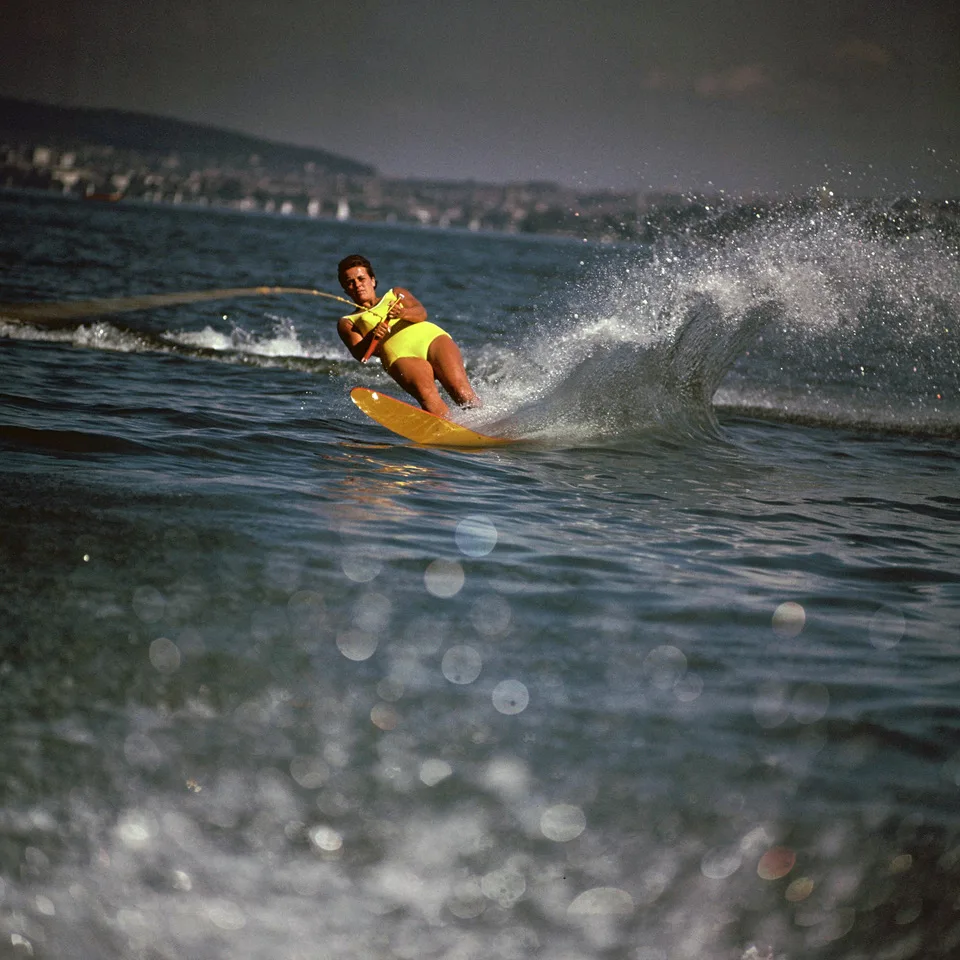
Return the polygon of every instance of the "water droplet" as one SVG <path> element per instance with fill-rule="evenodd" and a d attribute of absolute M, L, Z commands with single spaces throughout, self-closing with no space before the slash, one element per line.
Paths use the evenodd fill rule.
<path fill-rule="evenodd" d="M 319 850 L 327 852 L 331 852 L 338 851 L 342 848 L 343 842 L 341 835 L 335 830 L 327 826 L 320 825 L 313 828 L 309 831 L 310 842 Z"/>
<path fill-rule="evenodd" d="M 293 778 L 299 785 L 307 789 L 316 789 L 323 785 L 329 777 L 330 771 L 328 765 L 318 758 L 314 757 L 295 757 L 290 764 L 290 771 Z"/>
<path fill-rule="evenodd" d="M 384 731 L 390 731 L 395 729 L 400 723 L 400 716 L 398 712 L 391 704 L 383 703 L 379 703 L 372 708 L 370 714 L 371 720 L 375 726 Z"/>
<path fill-rule="evenodd" d="M 435 786 L 443 780 L 452 775 L 452 767 L 446 762 L 439 759 L 428 759 L 421 764 L 420 773 L 420 778 L 422 782 L 428 786 Z"/>
<path fill-rule="evenodd" d="M 769 881 L 779 879 L 787 875 L 793 868 L 796 862 L 796 854 L 788 848 L 782 847 L 774 847 L 764 853 L 760 859 L 757 868 L 757 874 L 761 879 Z"/>
<path fill-rule="evenodd" d="M 242 929 L 246 923 L 244 913 L 234 902 L 227 900 L 216 900 L 207 907 L 207 911 L 209 918 L 214 925 L 223 930 L 234 931 Z"/>
<path fill-rule="evenodd" d="M 389 702 L 397 702 L 403 697 L 404 691 L 404 684 L 399 679 L 388 677 L 379 681 L 376 688 L 378 696 L 383 700 Z"/>
<path fill-rule="evenodd" d="M 753 711 L 757 724 L 765 729 L 772 729 L 785 721 L 789 714 L 787 703 L 787 689 L 781 684 L 773 682 L 763 684 L 759 689 L 753 705 Z"/>
<path fill-rule="evenodd" d="M 702 692 L 704 684 L 702 679 L 699 675 L 690 673 L 678 680 L 672 691 L 678 700 L 685 703 L 689 703 L 698 699 Z"/>
<path fill-rule="evenodd" d="M 480 883 L 474 876 L 455 884 L 451 897 L 447 904 L 447 909 L 457 917 L 461 919 L 473 919 L 481 915 L 486 908 L 486 901 L 482 892 Z"/>
<path fill-rule="evenodd" d="M 356 629 L 366 633 L 382 633 L 388 628 L 393 605 L 389 598 L 379 593 L 365 593 L 354 606 L 353 624 Z"/>
<path fill-rule="evenodd" d="M 639 884 L 635 889 L 636 898 L 639 903 L 647 905 L 654 903 L 667 889 L 670 884 L 673 874 L 671 870 L 665 867 L 657 867 L 646 872 L 641 879 Z"/>
<path fill-rule="evenodd" d="M 814 888 L 814 883 L 810 878 L 802 877 L 791 882 L 784 895 L 787 900 L 794 903 L 801 902 L 811 895 Z"/>
<path fill-rule="evenodd" d="M 461 564 L 456 561 L 439 559 L 430 563 L 425 572 L 424 578 L 427 591 L 438 598 L 449 598 L 456 595 L 463 587 L 465 580 L 465 575 Z"/>
<path fill-rule="evenodd" d="M 586 817 L 579 806 L 568 804 L 558 804 L 548 808 L 542 815 L 540 821 L 540 830 L 547 839 L 557 842 L 568 842 L 579 836 L 586 827 Z"/>
<path fill-rule="evenodd" d="M 644 658 L 643 669 L 644 675 L 648 677 L 652 685 L 662 690 L 670 690 L 684 674 L 687 668 L 687 658 L 678 648 L 670 645 L 662 645 L 653 650 Z"/>
<path fill-rule="evenodd" d="M 368 546 L 354 548 L 345 552 L 341 560 L 341 568 L 346 576 L 354 582 L 362 583 L 371 581 L 377 577 L 382 568 L 382 561 L 375 547 Z"/>
<path fill-rule="evenodd" d="M 496 902 L 503 907 L 510 907 L 522 897 L 526 889 L 526 880 L 520 872 L 510 867 L 506 867 L 502 869 L 493 871 L 483 876 L 480 882 L 481 891 L 487 898 Z"/>
<path fill-rule="evenodd" d="M 158 829 L 156 822 L 151 815 L 135 811 L 130 811 L 121 817 L 116 828 L 116 833 L 123 844 L 136 849 L 144 848 L 156 834 Z"/>
<path fill-rule="evenodd" d="M 55 916 L 56 912 L 55 906 L 52 900 L 43 895 L 36 895 L 35 902 L 38 912 L 46 916 Z"/>
<path fill-rule="evenodd" d="M 132 601 L 133 610 L 137 617 L 144 623 L 154 623 L 162 619 L 165 613 L 166 603 L 165 599 L 159 591 L 150 586 L 143 586 L 135 589 Z"/>
<path fill-rule="evenodd" d="M 818 948 L 842 938 L 852 929 L 856 918 L 856 911 L 852 908 L 842 907 L 832 911 L 825 911 L 807 938 L 807 942 L 811 948 Z"/>
<path fill-rule="evenodd" d="M 870 641 L 877 649 L 890 650 L 897 646 L 906 631 L 906 619 L 900 610 L 889 607 L 881 607 L 874 613 L 869 622 L 869 633 Z"/>
<path fill-rule="evenodd" d="M 890 873 L 901 873 L 910 869 L 913 865 L 913 858 L 911 854 L 901 854 L 893 858 L 890 865 Z"/>
<path fill-rule="evenodd" d="M 500 636 L 508 630 L 511 619 L 511 609 L 509 603 L 502 597 L 492 594 L 480 598 L 471 608 L 470 617 L 471 622 L 479 634 L 486 636 Z"/>
<path fill-rule="evenodd" d="M 634 902 L 630 894 L 623 890 L 615 887 L 596 887 L 583 892 L 571 902 L 567 909 L 568 914 L 591 915 L 619 915 L 624 916 L 634 912 Z"/>
<path fill-rule="evenodd" d="M 894 920 L 895 924 L 903 926 L 912 923 L 919 918 L 923 910 L 923 901 L 919 898 L 914 898 L 905 903 L 901 904 L 895 915 Z"/>
<path fill-rule="evenodd" d="M 737 846 L 714 848 L 706 853 L 701 862 L 701 871 L 705 877 L 718 880 L 728 878 L 739 869 L 742 861 L 742 854 Z"/>
<path fill-rule="evenodd" d="M 159 673 L 172 674 L 179 668 L 181 660 L 180 650 L 172 640 L 164 637 L 156 638 L 150 645 L 149 652 L 149 658 L 153 666 Z"/>
<path fill-rule="evenodd" d="M 458 523 L 455 534 L 455 539 L 458 547 L 464 555 L 471 557 L 480 557 L 485 556 L 492 552 L 497 542 L 498 536 L 496 528 L 492 521 L 480 515 L 473 515 L 465 518 Z"/>
<path fill-rule="evenodd" d="M 509 679 L 497 684 L 492 693 L 492 701 L 496 710 L 502 714 L 509 715 L 521 713 L 527 706 L 529 702 L 529 694 L 525 685 L 520 681 Z"/>
<path fill-rule="evenodd" d="M 369 659 L 377 649 L 378 639 L 374 636 L 355 630 L 349 630 L 338 635 L 336 639 L 336 645 L 345 658 L 358 662 Z"/>
<path fill-rule="evenodd" d="M 796 721 L 802 724 L 811 724 L 823 718 L 828 711 L 830 698 L 828 689 L 822 684 L 816 683 L 811 683 L 800 686 L 791 701 L 791 711 Z"/>
<path fill-rule="evenodd" d="M 530 788 L 530 773 L 525 763 L 516 757 L 508 756 L 499 756 L 490 761 L 483 773 L 483 782 L 485 786 L 503 798 L 519 798 L 529 794 Z"/>
<path fill-rule="evenodd" d="M 25 937 L 18 933 L 12 933 L 10 936 L 11 945 L 16 948 L 18 953 L 23 956 L 32 957 L 34 954 L 32 943 Z"/>
<path fill-rule="evenodd" d="M 441 669 L 445 678 L 454 684 L 469 684 L 476 680 L 482 670 L 482 659 L 480 655 L 473 647 L 466 645 L 450 647 L 445 653 L 441 662 Z"/>
<path fill-rule="evenodd" d="M 792 638 L 798 636 L 804 628 L 806 615 L 804 609 L 798 602 L 784 602 L 777 607 L 772 618 L 772 626 L 775 633 L 782 638 Z"/>

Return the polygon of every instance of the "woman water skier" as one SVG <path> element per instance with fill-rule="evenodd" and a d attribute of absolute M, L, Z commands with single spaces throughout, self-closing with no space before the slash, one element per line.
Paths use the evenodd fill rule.
<path fill-rule="evenodd" d="M 366 310 L 340 318 L 337 332 L 353 356 L 362 363 L 372 354 L 379 357 L 388 374 L 429 412 L 445 418 L 449 411 L 436 386 L 437 379 L 458 405 L 479 405 L 479 400 L 468 379 L 460 350 L 445 330 L 427 320 L 427 310 L 410 291 L 400 287 L 393 288 L 378 299 L 376 292 L 376 276 L 370 261 L 356 253 L 343 259 L 338 265 L 338 278 L 343 289 L 351 299 Z"/>

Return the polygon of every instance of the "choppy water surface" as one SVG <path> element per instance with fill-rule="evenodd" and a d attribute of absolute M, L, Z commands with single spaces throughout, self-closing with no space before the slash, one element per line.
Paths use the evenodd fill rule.
<path fill-rule="evenodd" d="M 0 597 L 0 955 L 58 958 L 587 958 L 948 958 L 960 950 L 960 402 L 960 276 L 955 233 L 939 220 L 900 229 L 895 210 L 803 208 L 643 249 L 5 196 L 0 199 L 0 302 L 61 301 L 267 284 L 336 290 L 335 261 L 357 249 L 373 259 L 383 285 L 408 285 L 458 340 L 485 407 L 463 419 L 525 441 L 479 454 L 414 447 L 365 420 L 347 396 L 357 382 L 398 393 L 380 369 L 353 364 L 335 337 L 336 305 L 294 296 L 192 304 L 73 322 L 0 318 Z"/>

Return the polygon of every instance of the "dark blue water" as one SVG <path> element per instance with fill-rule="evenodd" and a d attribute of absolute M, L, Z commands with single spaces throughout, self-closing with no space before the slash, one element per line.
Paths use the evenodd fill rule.
<path fill-rule="evenodd" d="M 484 407 L 463 419 L 525 441 L 479 454 L 413 447 L 364 418 L 347 396 L 356 383 L 400 393 L 378 367 L 354 364 L 335 336 L 336 303 L 294 296 L 194 303 L 76 321 L 0 318 L 0 955 L 58 958 L 573 958 L 952 957 L 960 947 L 960 354 L 957 238 L 938 221 L 901 230 L 882 207 L 800 211 L 639 248 L 6 196 L 0 198 L 0 302 L 72 301 L 270 284 L 339 292 L 333 271 L 340 256 L 359 250 L 374 260 L 382 286 L 407 285 L 460 343 Z"/>

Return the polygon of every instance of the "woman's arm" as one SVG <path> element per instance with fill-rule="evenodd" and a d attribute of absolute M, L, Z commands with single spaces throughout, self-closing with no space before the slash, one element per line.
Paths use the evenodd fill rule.
<path fill-rule="evenodd" d="M 387 314 L 388 320 L 399 319 L 405 322 L 416 323 L 425 321 L 428 315 L 424 306 L 409 290 L 395 286 L 394 291 L 400 298 L 391 307 Z"/>
<path fill-rule="evenodd" d="M 357 361 L 362 362 L 373 339 L 376 331 L 379 327 L 373 329 L 364 336 L 355 330 L 353 322 L 349 317 L 343 317 L 338 321 L 337 330 L 340 337 L 352 355 Z"/>

